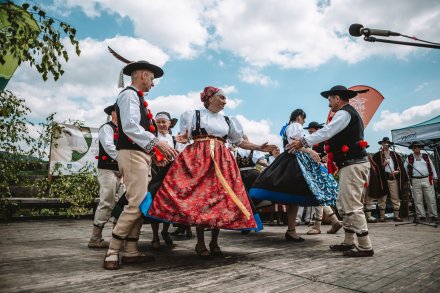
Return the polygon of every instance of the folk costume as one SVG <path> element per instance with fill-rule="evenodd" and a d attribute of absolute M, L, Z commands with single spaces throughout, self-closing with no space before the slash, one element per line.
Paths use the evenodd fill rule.
<path fill-rule="evenodd" d="M 424 206 L 424 201 L 425 199 L 428 211 L 428 216 L 435 221 L 438 219 L 437 207 L 433 182 L 434 179 L 437 179 L 437 174 L 434 166 L 429 156 L 425 153 L 417 155 L 413 153 L 409 155 L 405 163 L 405 168 L 411 181 L 414 202 L 418 218 L 422 220 L 426 220 L 426 212 Z M 411 149 L 415 146 L 421 146 L 417 144 L 412 144 L 409 148 Z"/>
<path fill-rule="evenodd" d="M 378 152 L 374 154 L 372 158 L 378 167 L 382 188 L 378 199 L 379 215 L 379 221 L 385 221 L 385 212 L 387 195 L 389 195 L 393 206 L 394 216 L 394 221 L 403 221 L 400 217 L 400 201 L 404 184 L 408 181 L 408 177 L 406 173 L 402 159 L 398 154 L 390 150 L 386 151 L 382 148 Z M 386 142 L 389 146 L 393 144 L 388 137 L 384 137 L 381 141 L 377 142 L 381 145 Z M 397 175 L 392 173 L 398 171 Z"/>
<path fill-rule="evenodd" d="M 112 232 L 112 239 L 104 263 L 104 269 L 119 269 L 119 263 L 118 254 L 125 240 L 125 253 L 122 259 L 122 263 L 133 263 L 153 260 L 154 258 L 139 252 L 137 245 L 141 228 L 143 221 L 139 206 L 147 194 L 152 160 L 153 151 L 159 153 L 155 147 L 158 141 L 156 137 L 156 128 L 151 111 L 147 108 L 149 103 L 145 100 L 143 91 L 131 85 L 122 90 L 117 98 L 116 109 L 118 120 L 118 139 L 117 148 L 119 152 L 118 159 L 119 170 L 127 187 L 126 196 L 128 203 L 124 208 Z M 131 62 L 123 68 L 123 74 L 130 76 L 135 70 L 146 70 L 154 74 L 154 79 L 163 76 L 163 69 L 146 61 Z"/>
<path fill-rule="evenodd" d="M 351 105 L 347 103 L 335 113 L 331 121 L 321 129 L 312 134 L 300 139 L 303 146 L 308 147 L 323 141 L 326 142 L 326 149 L 328 156 L 328 160 L 330 164 L 335 163 L 339 170 L 339 191 L 336 205 L 340 214 L 343 218 L 343 227 L 345 231 L 345 237 L 344 242 L 340 245 L 332 245 L 330 248 L 335 251 L 343 251 L 345 256 L 359 257 L 360 256 L 371 256 L 374 254 L 368 234 L 368 229 L 363 208 L 362 197 L 368 182 L 370 165 L 365 148 L 368 144 L 364 140 L 364 128 L 362 119 L 358 113 Z M 325 98 L 336 95 L 345 101 L 356 96 L 359 92 L 349 90 L 343 86 L 336 86 L 327 91 L 320 93 Z M 357 236 L 359 246 L 355 247 L 355 236 Z"/>
<path fill-rule="evenodd" d="M 237 120 L 229 118 L 219 113 L 213 113 L 207 109 L 184 112 L 180 119 L 180 133 L 189 133 L 194 142 L 186 147 L 179 156 L 175 159 L 153 201 L 146 199 L 141 206 L 143 213 L 151 217 L 178 224 L 220 229 L 257 229 L 257 225 L 235 160 L 229 150 L 225 145 L 226 140 L 233 144 L 238 144 L 242 142 L 243 133 L 241 125 Z M 207 87 L 201 97 L 203 103 L 220 90 L 213 87 Z"/>
<path fill-rule="evenodd" d="M 111 212 L 116 202 L 119 198 L 124 190 L 124 186 L 121 182 L 121 177 L 119 173 L 117 160 L 118 154 L 116 147 L 118 135 L 118 127 L 111 121 L 109 121 L 100 127 L 98 136 L 99 142 L 99 152 L 96 158 L 98 161 L 98 169 L 99 195 L 100 199 L 94 216 L 92 236 L 88 245 L 89 248 L 108 248 L 109 243 L 102 238 L 102 231 L 105 225 L 109 220 L 111 216 Z M 115 111 L 115 105 L 112 105 L 105 108 L 104 111 L 107 115 L 111 116 L 113 111 Z"/>
<path fill-rule="evenodd" d="M 260 174 L 250 192 L 251 199 L 262 200 L 269 200 L 276 203 L 289 204 L 294 204 L 302 206 L 334 205 L 335 203 L 338 187 L 337 183 L 334 179 L 321 164 L 316 163 L 309 155 L 301 151 L 296 151 L 293 155 L 286 151 L 277 157 L 273 163 Z M 299 138 L 303 136 L 303 130 L 302 125 L 296 122 L 292 122 L 282 130 L 283 140 L 284 146 L 291 142 L 293 138 Z"/>

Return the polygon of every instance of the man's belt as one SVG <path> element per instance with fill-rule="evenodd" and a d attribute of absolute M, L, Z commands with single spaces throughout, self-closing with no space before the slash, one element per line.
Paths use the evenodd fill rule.
<path fill-rule="evenodd" d="M 421 179 L 428 178 L 428 176 L 413 176 L 410 178 L 415 179 Z"/>
<path fill-rule="evenodd" d="M 392 181 L 398 179 L 395 177 L 397 176 L 390 173 L 385 173 L 387 178 L 387 180 Z"/>
<path fill-rule="evenodd" d="M 348 166 L 356 164 L 360 164 L 362 163 L 369 162 L 368 159 L 369 158 L 365 156 L 365 157 L 353 159 L 350 159 L 339 162 L 336 162 L 337 167 L 340 169 L 341 169 Z"/>

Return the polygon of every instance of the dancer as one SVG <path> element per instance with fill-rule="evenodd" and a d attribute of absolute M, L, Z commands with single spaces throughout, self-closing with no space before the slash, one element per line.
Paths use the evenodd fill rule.
<path fill-rule="evenodd" d="M 192 136 L 194 143 L 186 147 L 173 163 L 166 176 L 152 203 L 146 200 L 140 208 L 149 216 L 173 223 L 196 226 L 197 238 L 197 244 L 195 250 L 201 258 L 208 258 L 210 254 L 206 247 L 204 237 L 204 228 L 211 228 L 212 236 L 209 246 L 211 255 L 216 256 L 222 255 L 218 242 L 218 236 L 221 228 L 230 229 L 256 229 L 257 227 L 237 165 L 230 151 L 225 145 L 226 140 L 245 149 L 255 150 L 267 152 L 274 150 L 277 146 L 265 144 L 259 145 L 243 140 L 243 133 L 240 123 L 235 119 L 231 119 L 219 113 L 226 106 L 226 97 L 222 90 L 208 85 L 201 94 L 201 100 L 205 106 L 204 110 L 188 111 L 183 113 L 180 119 L 180 131 L 182 135 L 178 136 L 176 140 L 185 144 Z"/>
<path fill-rule="evenodd" d="M 299 151 L 293 153 L 285 152 L 278 156 L 274 162 L 258 177 L 250 192 L 251 199 L 270 200 L 276 203 L 287 204 L 288 229 L 285 234 L 286 241 L 301 242 L 305 240 L 296 233 L 296 218 L 298 209 L 298 205 L 304 206 L 331 205 L 335 203 L 338 185 L 332 176 L 328 174 L 326 169 L 318 163 L 321 160 L 318 154 L 310 148 L 299 148 Z M 291 113 L 289 122 L 282 130 L 284 147 L 295 138 L 299 138 L 303 136 L 303 130 L 302 126 L 305 122 L 306 114 L 302 109 L 296 109 Z"/>
<path fill-rule="evenodd" d="M 292 140 L 294 141 L 285 147 L 291 151 L 314 145 L 314 144 L 327 141 L 326 145 L 329 164 L 335 162 L 339 170 L 339 191 L 337 201 L 337 206 L 339 213 L 343 218 L 343 225 L 345 232 L 345 238 L 342 244 L 329 246 L 332 251 L 342 251 L 344 256 L 353 257 L 362 257 L 373 256 L 374 252 L 369 237 L 367 224 L 363 210 L 362 197 L 368 184 L 370 164 L 368 160 L 365 148 L 368 144 L 364 139 L 364 128 L 362 120 L 359 114 L 349 103 L 349 99 L 355 97 L 358 93 L 357 91 L 349 90 L 346 87 L 338 85 L 333 87 L 328 91 L 321 92 L 321 95 L 328 100 L 330 109 L 335 113 L 330 122 L 321 129 L 312 134 L 305 137 Z M 358 246 L 355 245 L 357 235 Z"/>

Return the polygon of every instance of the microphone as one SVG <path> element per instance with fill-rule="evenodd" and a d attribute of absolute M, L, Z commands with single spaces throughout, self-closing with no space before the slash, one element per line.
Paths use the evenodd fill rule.
<path fill-rule="evenodd" d="M 349 28 L 349 33 L 350 35 L 355 37 L 359 37 L 362 35 L 368 37 L 371 35 L 382 36 L 386 37 L 393 36 L 399 36 L 402 34 L 395 32 L 394 32 L 387 30 L 364 28 L 363 25 L 359 24 L 351 24 Z"/>

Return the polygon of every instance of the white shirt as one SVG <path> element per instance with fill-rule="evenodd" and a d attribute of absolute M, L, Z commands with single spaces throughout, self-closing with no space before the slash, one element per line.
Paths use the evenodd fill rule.
<path fill-rule="evenodd" d="M 322 142 L 328 140 L 347 127 L 350 122 L 351 118 L 350 114 L 345 110 L 341 109 L 336 112 L 333 117 L 330 123 L 325 125 L 320 129 L 312 134 L 308 135 L 304 138 L 309 146 L 313 146 L 314 145 Z"/>
<path fill-rule="evenodd" d="M 388 164 L 384 166 L 384 169 L 386 173 L 390 173 L 394 172 L 394 162 L 390 155 L 390 152 L 387 153 L 383 152 L 383 155 L 388 162 Z"/>
<path fill-rule="evenodd" d="M 429 176 L 429 172 L 428 167 L 426 161 L 422 158 L 422 154 L 421 153 L 418 157 L 414 154 L 413 172 L 413 176 L 418 177 L 420 177 Z M 434 166 L 430 158 L 428 157 L 431 167 L 433 174 L 433 178 L 437 180 L 437 174 Z M 405 168 L 408 173 L 408 163 L 409 165 L 408 158 L 405 162 Z"/>
<path fill-rule="evenodd" d="M 255 164 L 260 160 L 265 160 L 265 156 L 262 152 L 254 150 L 252 158 L 253 163 Z M 251 150 L 241 149 L 243 148 L 237 148 L 236 152 L 235 153 L 235 158 L 238 154 L 239 155 L 242 157 L 248 157 L 250 154 Z"/>
<path fill-rule="evenodd" d="M 220 137 L 228 136 L 228 140 L 233 144 L 239 145 L 242 141 L 243 133 L 243 129 L 240 123 L 233 117 L 230 118 L 230 125 L 229 127 L 226 121 L 224 115 L 218 113 L 214 113 L 205 108 L 200 111 L 200 128 L 204 128 L 209 135 Z M 196 129 L 196 114 L 195 110 L 191 110 L 183 113 L 179 119 L 180 123 L 180 133 L 184 133 L 188 130 L 190 138 L 192 131 Z"/>
<path fill-rule="evenodd" d="M 119 108 L 120 112 L 121 127 L 124 133 L 138 145 L 142 148 L 145 148 L 155 137 L 155 135 L 147 131 L 139 124 L 141 120 L 141 114 L 139 110 L 140 104 L 139 98 L 136 92 L 129 89 L 119 94 L 117 100 L 117 104 Z"/>
<path fill-rule="evenodd" d="M 104 124 L 99 130 L 98 137 L 101 144 L 106 153 L 113 159 L 116 160 L 118 155 L 118 152 L 114 143 L 114 133 L 113 129 L 110 125 L 106 124 Z"/>
<path fill-rule="evenodd" d="M 167 144 L 173 148 L 174 148 L 174 144 L 172 136 L 168 133 L 165 135 L 159 132 L 158 133 L 157 137 L 160 141 L 164 141 L 168 143 Z"/>

